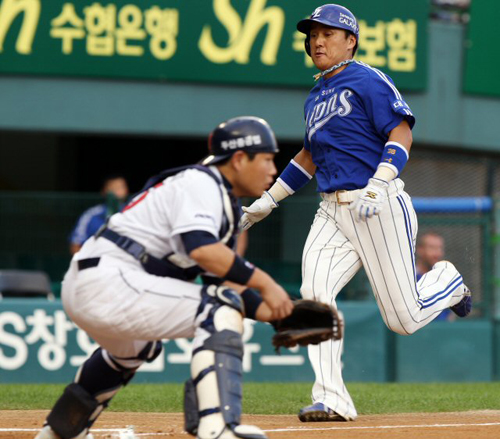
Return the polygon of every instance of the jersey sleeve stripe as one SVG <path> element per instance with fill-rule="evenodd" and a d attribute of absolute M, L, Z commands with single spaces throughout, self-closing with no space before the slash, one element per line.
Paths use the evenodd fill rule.
<path fill-rule="evenodd" d="M 312 179 L 312 176 L 299 164 L 293 159 L 291 161 L 292 166 L 293 165 L 301 171 L 308 179 Z"/>
<path fill-rule="evenodd" d="M 379 70 L 369 65 L 359 61 L 357 61 L 357 63 L 373 71 L 383 80 L 387 83 L 394 92 L 398 100 L 403 100 L 403 99 L 401 95 L 397 89 L 389 80 L 385 74 Z"/>

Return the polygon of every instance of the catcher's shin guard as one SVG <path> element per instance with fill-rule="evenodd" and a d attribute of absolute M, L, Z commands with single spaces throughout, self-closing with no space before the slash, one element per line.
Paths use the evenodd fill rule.
<path fill-rule="evenodd" d="M 117 392 L 132 379 L 137 368 L 144 361 L 148 361 L 158 349 L 153 349 L 152 342 L 147 345 L 137 358 L 120 360 L 113 357 L 106 351 L 98 348 L 92 355 L 81 367 L 77 373 L 74 383 L 68 385 L 48 416 L 46 422 L 61 439 L 70 439 L 78 437 L 85 437 L 86 433 Z M 128 368 L 119 363 L 134 364 L 134 368 Z"/>
<path fill-rule="evenodd" d="M 56 434 L 62 439 L 71 439 L 76 437 L 83 433 L 84 438 L 89 425 L 89 420 L 98 415 L 99 411 L 99 403 L 96 399 L 77 383 L 73 383 L 66 387 L 63 394 L 58 400 L 47 418 L 47 423 Z"/>
<path fill-rule="evenodd" d="M 243 345 L 242 341 L 243 323 L 243 306 L 240 296 L 230 289 L 223 287 L 208 287 L 205 291 L 199 314 L 204 315 L 203 310 L 208 304 L 212 305 L 204 320 L 198 326 L 211 333 L 202 346 L 194 351 L 191 366 L 192 379 L 186 383 L 185 400 L 186 431 L 191 434 L 197 434 L 198 439 L 231 439 L 235 438 L 266 439 L 265 435 L 258 427 L 240 425 L 242 406 L 242 367 Z"/>

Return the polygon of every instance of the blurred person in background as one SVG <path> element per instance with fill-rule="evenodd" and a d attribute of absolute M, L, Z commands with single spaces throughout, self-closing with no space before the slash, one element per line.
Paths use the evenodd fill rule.
<path fill-rule="evenodd" d="M 106 198 L 105 202 L 92 207 L 83 212 L 79 218 L 70 236 L 70 251 L 72 255 L 79 251 L 86 240 L 95 234 L 98 230 L 106 221 L 108 217 L 123 207 L 127 197 L 129 194 L 129 190 L 127 182 L 123 176 L 119 174 L 114 174 L 106 177 L 103 181 L 101 191 L 101 195 Z M 109 204 L 107 197 L 111 195 L 117 198 L 118 204 L 114 210 L 111 202 Z"/>
<path fill-rule="evenodd" d="M 418 282 L 427 273 L 430 271 L 435 264 L 444 259 L 445 253 L 445 242 L 442 236 L 434 232 L 427 232 L 418 238 L 416 249 L 416 276 Z M 436 320 L 454 320 L 455 315 L 448 309 L 445 309 L 439 316 L 434 319 Z"/>

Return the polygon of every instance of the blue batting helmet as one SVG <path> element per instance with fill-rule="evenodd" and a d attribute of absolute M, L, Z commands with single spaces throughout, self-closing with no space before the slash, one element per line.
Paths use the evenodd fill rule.
<path fill-rule="evenodd" d="M 297 29 L 306 35 L 305 44 L 305 49 L 308 55 L 311 56 L 310 45 L 310 29 L 313 22 L 320 23 L 332 27 L 346 30 L 354 34 L 356 38 L 356 44 L 353 50 L 353 56 L 357 50 L 359 39 L 359 27 L 356 19 L 352 12 L 345 7 L 335 4 L 326 4 L 315 9 L 315 10 L 308 19 L 303 19 L 297 23 Z"/>
<path fill-rule="evenodd" d="M 265 120 L 257 117 L 249 116 L 243 116 L 230 119 L 218 125 L 210 135 L 208 143 L 209 155 L 199 163 L 206 166 L 218 163 L 225 160 L 233 155 L 236 151 L 241 150 L 248 153 L 279 153 L 278 147 L 274 132 Z"/>

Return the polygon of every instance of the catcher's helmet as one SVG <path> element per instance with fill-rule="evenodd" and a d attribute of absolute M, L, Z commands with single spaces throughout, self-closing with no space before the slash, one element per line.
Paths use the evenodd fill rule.
<path fill-rule="evenodd" d="M 342 6 L 335 4 L 326 4 L 315 9 L 315 10 L 308 19 L 303 19 L 297 23 L 297 29 L 306 35 L 305 44 L 305 49 L 308 55 L 311 56 L 310 45 L 310 30 L 312 23 L 317 22 L 328 26 L 346 30 L 354 34 L 356 38 L 356 44 L 353 50 L 353 56 L 357 50 L 359 39 L 359 27 L 356 19 L 350 10 Z"/>
<path fill-rule="evenodd" d="M 208 166 L 222 161 L 232 156 L 235 152 L 240 150 L 250 153 L 275 153 L 279 152 L 274 133 L 268 123 L 263 119 L 251 116 L 242 116 L 227 120 L 218 125 L 211 133 L 208 140 L 208 145 L 209 155 L 200 162 L 203 165 Z"/>

